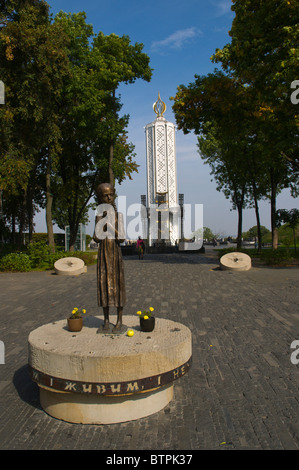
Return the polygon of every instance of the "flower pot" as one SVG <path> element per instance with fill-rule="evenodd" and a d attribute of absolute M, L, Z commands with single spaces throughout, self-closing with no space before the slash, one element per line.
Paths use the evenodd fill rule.
<path fill-rule="evenodd" d="M 155 317 L 152 316 L 147 319 L 145 319 L 142 317 L 140 317 L 140 325 L 141 331 L 146 332 L 150 332 L 154 330 L 155 324 Z"/>
<path fill-rule="evenodd" d="M 83 326 L 83 318 L 81 317 L 77 318 L 69 318 L 67 319 L 68 327 L 70 331 L 75 332 L 81 331 L 81 330 Z"/>

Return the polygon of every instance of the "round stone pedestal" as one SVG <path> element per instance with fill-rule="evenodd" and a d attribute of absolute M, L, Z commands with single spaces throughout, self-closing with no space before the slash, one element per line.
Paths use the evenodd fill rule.
<path fill-rule="evenodd" d="M 67 257 L 57 260 L 54 264 L 54 269 L 56 274 L 67 276 L 72 276 L 81 274 L 87 271 L 84 261 L 76 257 Z"/>
<path fill-rule="evenodd" d="M 240 252 L 233 252 L 222 256 L 220 260 L 220 266 L 222 270 L 242 271 L 246 271 L 251 269 L 251 258 L 247 254 Z"/>
<path fill-rule="evenodd" d="M 138 419 L 152 414 L 164 408 L 173 399 L 173 383 L 190 369 L 192 352 L 191 331 L 184 325 L 168 320 L 157 318 L 154 331 L 150 333 L 140 331 L 139 316 L 123 316 L 123 321 L 128 329 L 134 329 L 134 335 L 130 337 L 124 333 L 119 335 L 111 334 L 97 334 L 98 328 L 104 323 L 100 317 L 85 317 L 83 329 L 76 334 L 68 330 L 66 319 L 44 325 L 31 332 L 28 339 L 29 351 L 29 366 L 32 378 L 40 386 L 40 399 L 42 408 L 53 417 L 74 423 L 95 424 L 105 424 L 116 423 Z M 116 317 L 111 316 L 111 323 L 116 322 Z"/>

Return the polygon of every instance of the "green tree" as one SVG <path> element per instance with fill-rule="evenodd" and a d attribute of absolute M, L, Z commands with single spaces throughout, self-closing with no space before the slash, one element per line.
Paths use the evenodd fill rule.
<path fill-rule="evenodd" d="M 96 180 L 107 180 L 109 173 L 120 182 L 126 177 L 131 178 L 138 166 L 134 160 L 134 146 L 127 141 L 128 116 L 118 117 L 121 107 L 120 98 L 115 96 L 116 87 L 122 82 L 132 83 L 138 78 L 150 79 L 151 71 L 148 65 L 149 59 L 142 51 L 142 44 L 131 45 L 128 37 L 120 38 L 114 35 L 108 38 L 101 33 L 95 38 L 91 25 L 85 24 L 86 13 L 70 15 L 61 12 L 53 22 L 49 15 L 49 6 L 45 1 L 37 0 L 16 1 L 2 2 L 0 13 L 1 28 L 0 33 L 0 74 L 6 86 L 6 106 L 0 109 L 0 187 L 6 207 L 13 207 L 12 201 L 17 201 L 20 206 L 11 217 L 12 226 L 18 223 L 20 235 L 27 223 L 32 230 L 33 211 L 37 204 L 45 207 L 49 243 L 54 250 L 53 215 L 60 225 L 70 224 L 72 237 L 76 237 L 78 223 L 85 220 L 89 202 L 93 192 Z"/>
<path fill-rule="evenodd" d="M 277 211 L 277 215 L 276 219 L 278 228 L 283 223 L 285 223 L 287 227 L 291 227 L 293 234 L 294 245 L 295 251 L 296 254 L 296 229 L 299 224 L 299 210 L 295 208 L 290 210 L 281 209 Z"/>
<path fill-rule="evenodd" d="M 215 237 L 216 239 L 216 236 L 209 227 L 203 227 L 203 239 L 206 240 L 210 241 L 214 239 Z"/>
<path fill-rule="evenodd" d="M 53 190 L 55 197 L 53 204 L 53 218 L 62 229 L 66 225 L 70 225 L 70 251 L 74 248 L 79 222 L 85 223 L 96 183 L 110 180 L 114 186 L 115 178 L 119 183 L 126 177 L 130 178 L 138 166 L 134 160 L 134 146 L 127 142 L 127 134 L 128 116 L 119 117 L 121 106 L 120 98 L 114 95 L 119 82 L 133 83 L 137 78 L 149 79 L 151 71 L 148 66 L 149 59 L 142 51 L 142 45 L 132 46 L 128 37 L 119 37 L 115 35 L 105 36 L 101 33 L 94 35 L 92 26 L 87 24 L 85 13 L 71 14 L 60 12 L 55 18 L 55 22 L 61 26 L 69 38 L 68 58 L 70 62 L 71 76 L 67 78 L 64 85 L 61 112 L 62 151 L 57 170 L 53 178 Z"/>
<path fill-rule="evenodd" d="M 280 187 L 296 185 L 298 180 L 298 157 L 296 157 L 296 147 L 298 143 L 298 117 L 296 108 L 290 99 L 291 91 L 291 84 L 297 76 L 298 66 L 298 40 L 299 36 L 298 19 L 298 5 L 296 1 L 290 0 L 267 0 L 263 1 L 249 0 L 233 0 L 232 10 L 236 13 L 230 33 L 232 40 L 222 49 L 217 50 L 212 59 L 216 62 L 221 62 L 223 69 L 246 87 L 250 87 L 256 103 L 256 117 L 259 128 L 259 142 L 263 150 L 263 160 L 267 160 L 266 165 L 268 169 L 271 187 L 271 220 L 272 242 L 273 248 L 277 248 L 276 203 L 276 197 Z"/>
<path fill-rule="evenodd" d="M 259 228 L 257 225 L 252 227 L 247 231 L 242 234 L 243 239 L 253 238 L 257 239 L 260 231 L 261 235 L 262 238 L 269 234 L 271 234 L 270 230 L 263 226 L 261 225 Z"/>
<path fill-rule="evenodd" d="M 86 216 L 89 206 L 89 202 L 92 196 L 95 179 L 99 171 L 94 150 L 95 144 L 94 138 L 96 125 L 102 117 L 104 108 L 103 100 L 105 93 L 102 87 L 101 78 L 100 64 L 93 64 L 91 59 L 92 51 L 90 44 L 93 34 L 92 25 L 86 24 L 86 13 L 70 14 L 61 12 L 54 18 L 54 24 L 62 30 L 67 38 L 67 55 L 69 74 L 64 77 L 61 90 L 59 114 L 57 121 L 60 132 L 60 145 L 61 151 L 59 157 L 49 170 L 48 177 L 51 182 L 52 206 L 52 217 L 59 227 L 64 229 L 66 225 L 70 225 L 70 250 L 74 249 L 79 223 L 86 223 Z"/>
<path fill-rule="evenodd" d="M 231 199 L 233 206 L 238 212 L 238 246 L 241 246 L 242 222 L 242 212 L 245 206 L 253 200 L 256 212 L 257 224 L 260 224 L 259 220 L 258 201 L 265 193 L 264 172 L 263 165 L 260 158 L 260 153 L 257 152 L 256 131 L 253 118 L 254 109 L 250 89 L 241 85 L 235 80 L 219 71 L 213 73 L 206 76 L 195 76 L 195 82 L 191 83 L 187 87 L 183 85 L 179 86 L 174 101 L 173 108 L 178 126 L 185 134 L 193 130 L 198 136 L 199 152 L 204 161 L 210 165 L 213 175 L 217 182 L 217 190 L 223 191 L 226 197 Z"/>
<path fill-rule="evenodd" d="M 67 58 L 65 52 L 65 46 L 67 39 L 59 28 L 51 23 L 49 15 L 49 7 L 46 2 L 37 0 L 7 1 L 2 3 L 0 13 L 1 20 L 0 41 L 0 75 L 5 85 L 6 103 L 0 110 L 0 188 L 3 192 L 6 200 L 19 196 L 21 206 L 18 210 L 19 234 L 19 244 L 21 241 L 26 219 L 26 207 L 29 212 L 28 219 L 33 221 L 34 198 L 40 198 L 41 188 L 37 191 L 36 176 L 42 155 L 46 148 L 48 153 L 52 158 L 59 153 L 59 129 L 57 125 L 57 107 L 61 82 L 67 71 Z"/>
<path fill-rule="evenodd" d="M 93 45 L 95 56 L 95 60 L 100 60 L 104 58 L 105 62 L 103 70 L 103 78 L 104 88 L 109 91 L 107 102 L 107 107 L 105 117 L 108 124 L 107 134 L 109 141 L 109 163 L 108 167 L 109 179 L 110 184 L 114 186 L 115 182 L 114 167 L 113 162 L 114 158 L 115 146 L 119 135 L 123 134 L 123 121 L 119 117 L 118 113 L 121 107 L 119 97 L 116 96 L 117 89 L 121 83 L 131 84 L 140 78 L 149 82 L 152 75 L 152 70 L 149 65 L 149 58 L 143 51 L 143 44 L 139 43 L 131 44 L 129 36 L 125 36 L 120 37 L 114 34 L 106 36 L 101 32 L 94 38 Z M 128 116 L 122 119 L 128 119 Z"/>
<path fill-rule="evenodd" d="M 237 210 L 238 216 L 238 224 L 237 247 L 241 247 L 241 240 L 243 217 L 243 210 L 246 206 L 247 202 L 248 185 L 246 175 L 238 164 L 238 159 L 239 155 L 237 147 L 232 144 L 228 147 L 223 146 L 218 133 L 218 137 L 215 137 L 215 131 L 211 128 L 210 132 L 206 132 L 204 136 L 198 137 L 198 145 L 200 154 L 205 163 L 208 163 L 211 169 L 211 175 L 213 175 L 217 183 L 216 189 L 223 192 L 226 198 L 231 200 L 232 205 L 232 209 Z"/>

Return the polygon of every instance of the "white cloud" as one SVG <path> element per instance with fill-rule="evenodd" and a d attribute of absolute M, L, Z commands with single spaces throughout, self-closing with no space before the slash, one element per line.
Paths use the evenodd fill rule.
<path fill-rule="evenodd" d="M 183 30 L 178 30 L 169 36 L 162 40 L 158 41 L 154 41 L 152 44 L 152 50 L 161 50 L 165 48 L 180 49 L 187 43 L 202 33 L 200 30 L 194 27 L 190 27 L 192 28 L 187 28 Z"/>
<path fill-rule="evenodd" d="M 222 16 L 230 12 L 231 11 L 232 1 L 230 0 L 211 0 L 212 5 L 214 6 L 215 10 L 214 12 L 216 16 Z"/>

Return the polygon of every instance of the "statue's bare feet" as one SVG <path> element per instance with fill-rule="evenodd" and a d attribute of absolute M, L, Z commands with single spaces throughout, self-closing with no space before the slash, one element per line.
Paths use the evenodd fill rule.
<path fill-rule="evenodd" d="M 120 331 L 122 327 L 122 323 L 117 323 L 113 329 L 112 332 L 118 332 Z"/>
<path fill-rule="evenodd" d="M 103 331 L 109 331 L 110 325 L 109 321 L 105 321 L 103 327 Z"/>
<path fill-rule="evenodd" d="M 123 307 L 118 307 L 117 310 L 117 321 L 115 326 L 112 331 L 112 332 L 117 333 L 121 332 L 122 328 L 122 319 Z"/>

